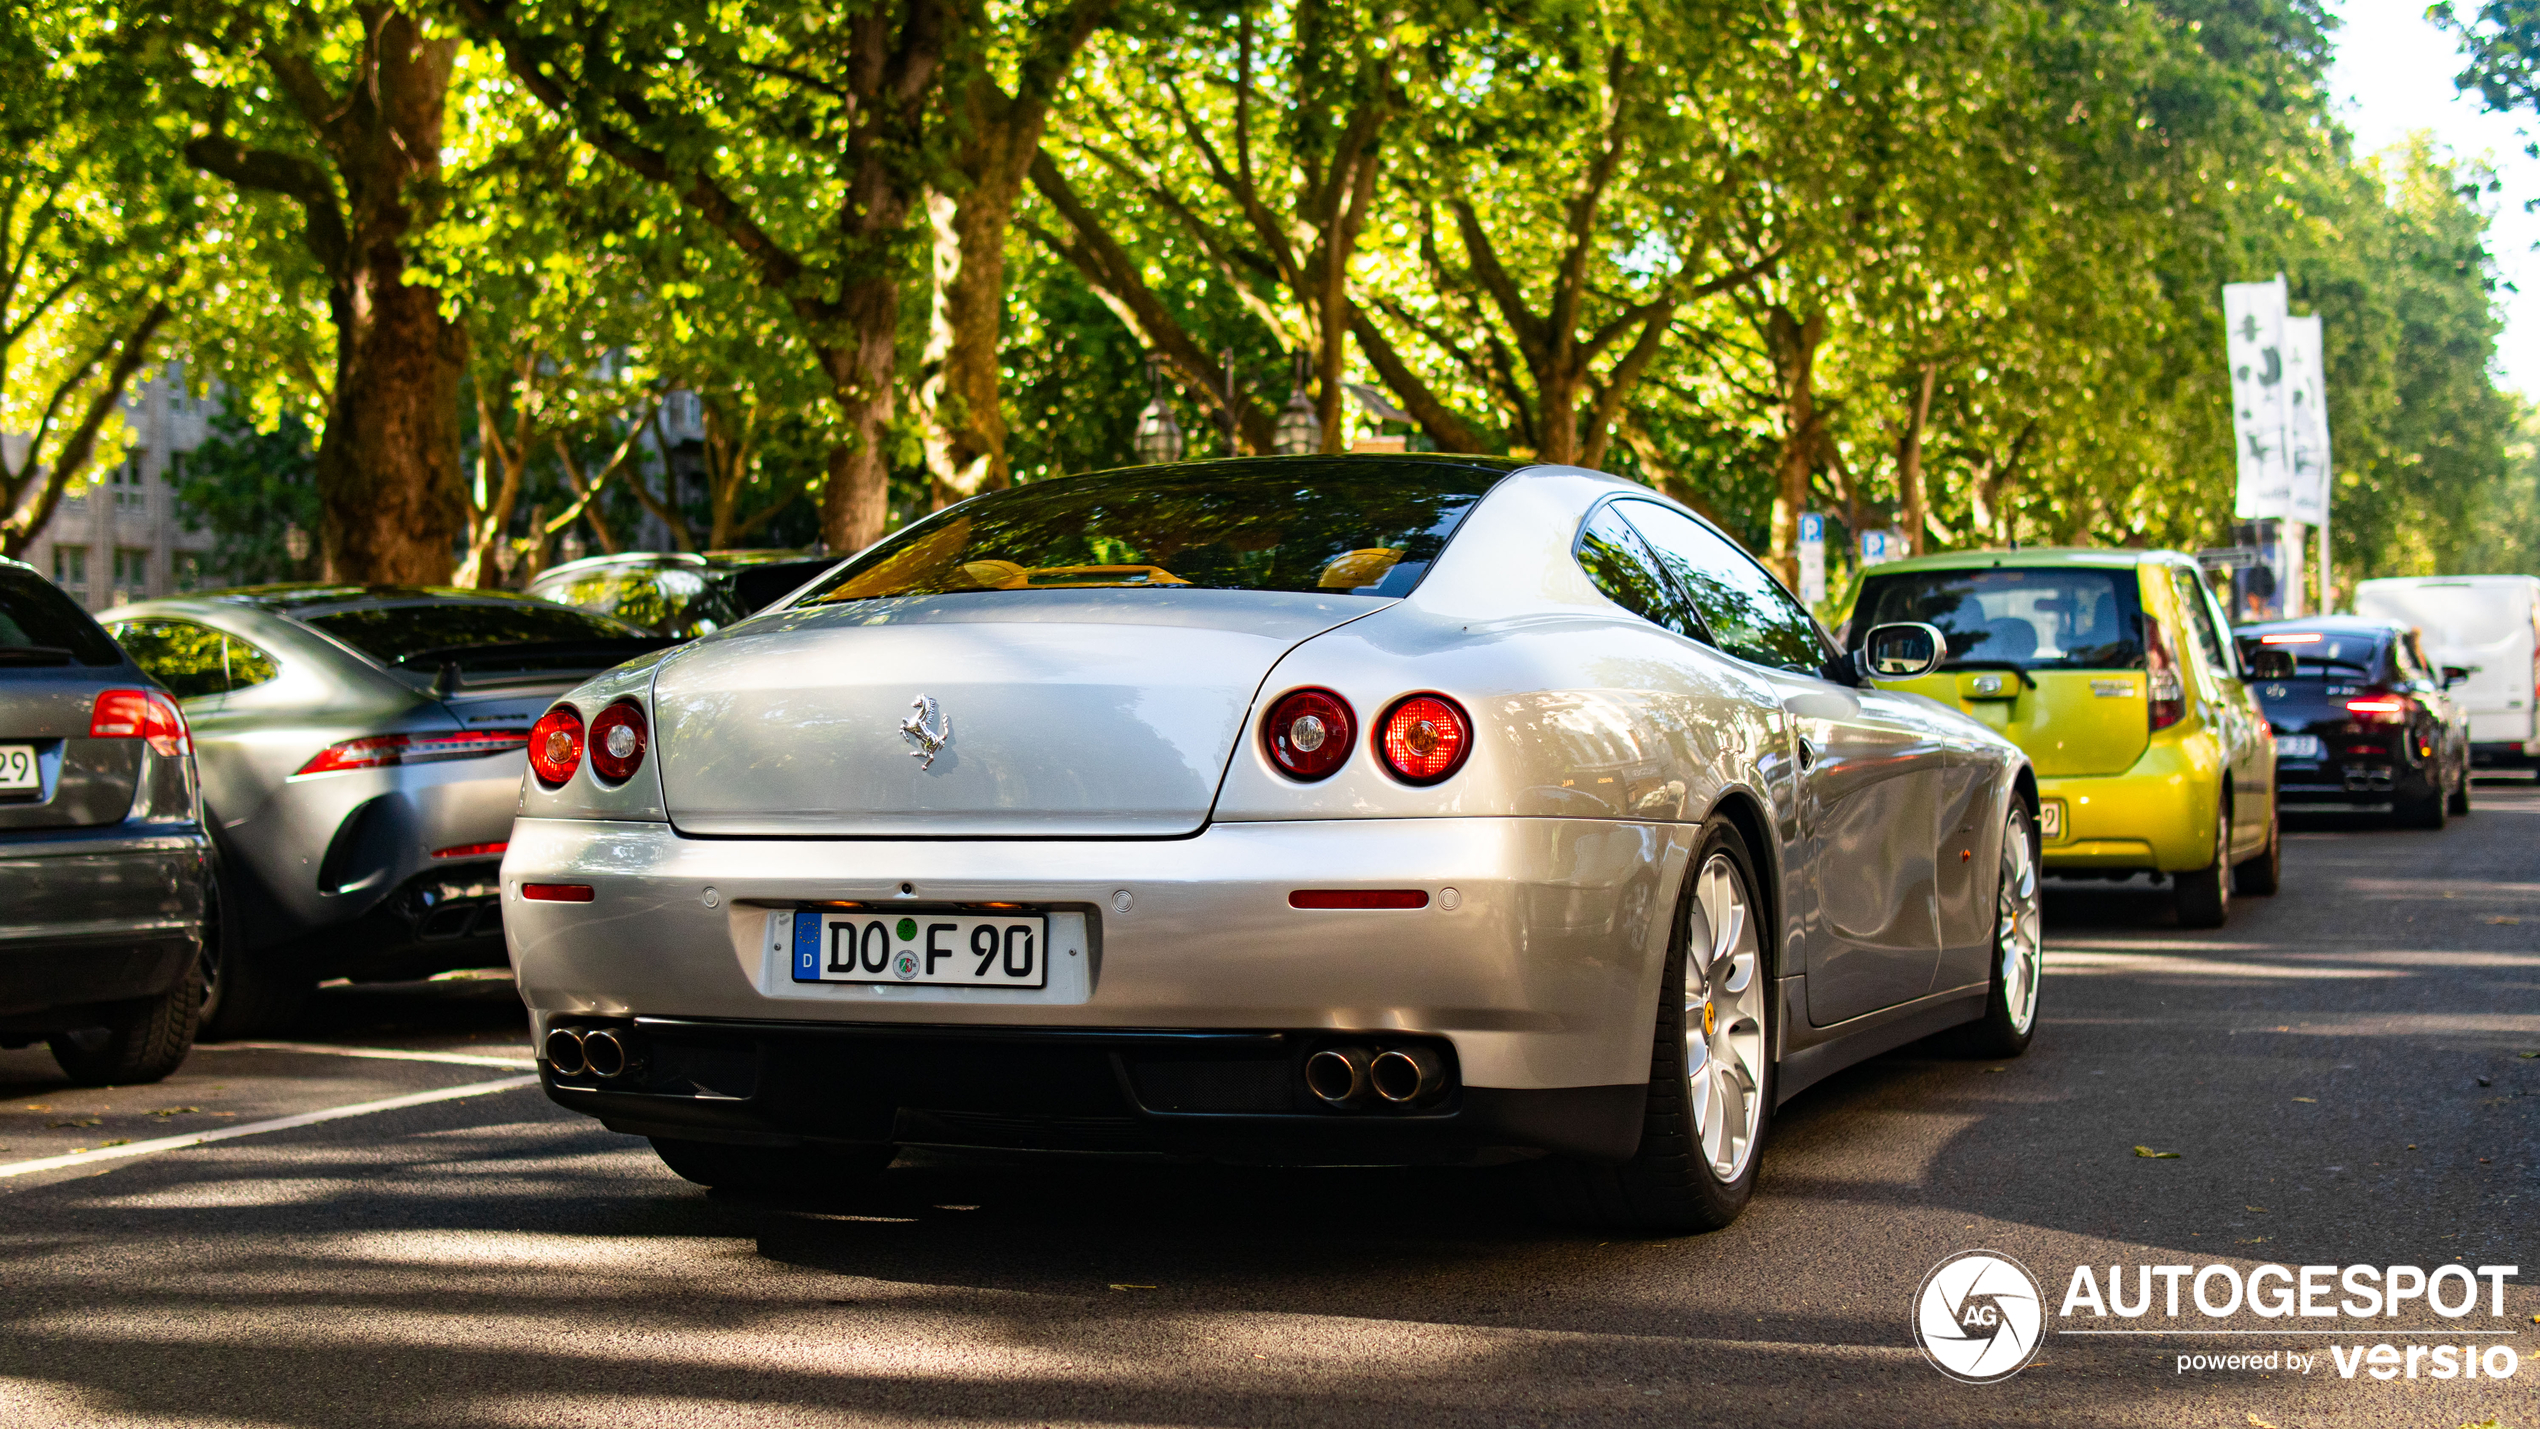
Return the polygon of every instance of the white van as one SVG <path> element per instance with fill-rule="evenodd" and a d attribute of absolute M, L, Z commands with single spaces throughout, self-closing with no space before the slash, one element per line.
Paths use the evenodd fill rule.
<path fill-rule="evenodd" d="M 2360 583 L 2355 594 L 2355 613 L 2416 626 L 2430 661 L 2471 670 L 2469 681 L 2453 694 L 2469 714 L 2473 761 L 2478 765 L 2524 767 L 2540 763 L 2540 583 L 2540 579 L 2520 575 L 2377 579 Z"/>

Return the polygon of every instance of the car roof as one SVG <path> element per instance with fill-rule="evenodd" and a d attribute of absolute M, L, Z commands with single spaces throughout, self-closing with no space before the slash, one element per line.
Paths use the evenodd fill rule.
<path fill-rule="evenodd" d="M 2063 567 L 2132 568 L 2147 564 L 2193 564 L 2193 558 L 2182 553 L 2157 549 L 2089 547 L 2023 547 L 2015 549 L 1987 549 L 1931 554 L 1883 562 L 1864 574 L 1877 575 L 1896 571 L 2004 567 Z"/>
<path fill-rule="evenodd" d="M 553 602 L 512 592 L 439 587 L 313 583 L 295 583 L 233 588 L 199 593 L 181 599 L 252 608 L 300 619 L 345 611 L 423 605 L 510 605 L 535 604 L 552 608 Z"/>
<path fill-rule="evenodd" d="M 609 570 L 684 568 L 727 570 L 793 560 L 823 559 L 817 550 L 791 548 L 735 548 L 703 552 L 647 551 L 604 553 L 549 567 L 532 579 L 532 585 L 548 583 L 559 577 L 573 577 Z"/>
<path fill-rule="evenodd" d="M 2386 619 L 2348 615 L 2325 615 L 2316 617 L 2287 619 L 2238 625 L 2233 628 L 2233 634 L 2239 635 L 2311 631 L 2383 635 L 2403 633 L 2412 628 L 2405 623 Z"/>

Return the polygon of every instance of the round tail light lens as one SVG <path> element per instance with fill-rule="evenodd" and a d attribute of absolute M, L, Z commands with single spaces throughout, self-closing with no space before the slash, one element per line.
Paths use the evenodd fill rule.
<path fill-rule="evenodd" d="M 1263 726 L 1264 741 L 1271 759 L 1286 775 L 1309 782 L 1326 777 L 1348 759 L 1354 735 L 1354 719 L 1349 706 L 1339 695 L 1322 689 L 1303 689 L 1285 695 L 1273 704 Z"/>
<path fill-rule="evenodd" d="M 558 706 L 547 713 L 532 727 L 528 747 L 528 759 L 533 772 L 542 784 L 552 788 L 564 784 L 579 767 L 583 756 L 584 726 L 580 715 L 571 706 Z"/>
<path fill-rule="evenodd" d="M 647 745 L 647 725 L 641 709 L 633 703 L 621 702 L 609 706 L 594 719 L 589 730 L 589 756 L 595 775 L 611 783 L 620 783 L 632 776 L 641 765 Z"/>
<path fill-rule="evenodd" d="M 1435 784 L 1454 774 L 1470 751 L 1471 731 L 1469 720 L 1460 706 L 1440 695 L 1413 695 L 1394 704 L 1379 729 L 1376 741 L 1383 761 L 1398 778 L 1415 785 Z"/>

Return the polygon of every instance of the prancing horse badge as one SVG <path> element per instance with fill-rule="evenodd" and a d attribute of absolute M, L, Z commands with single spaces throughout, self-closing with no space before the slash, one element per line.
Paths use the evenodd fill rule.
<path fill-rule="evenodd" d="M 909 752 L 911 756 L 922 760 L 921 769 L 930 769 L 934 758 L 945 748 L 950 736 L 949 718 L 944 716 L 937 701 L 930 696 L 919 694 L 910 707 L 914 713 L 900 721 L 899 730 L 920 747 Z"/>

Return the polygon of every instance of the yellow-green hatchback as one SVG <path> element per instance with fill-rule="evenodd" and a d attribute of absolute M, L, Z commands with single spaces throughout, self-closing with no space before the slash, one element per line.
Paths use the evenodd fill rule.
<path fill-rule="evenodd" d="M 1947 640 L 1948 658 L 1932 674 L 1883 686 L 1921 694 L 1974 716 L 2022 746 L 2038 774 L 2043 863 L 2053 875 L 2124 879 L 2139 873 L 2170 882 L 2180 923 L 2209 928 L 2227 921 L 2232 895 L 2274 893 L 2280 870 L 2273 731 L 2243 679 L 2226 623 L 2192 558 L 2172 552 L 2093 549 L 2041 549 L 1932 555 L 1880 565 L 1867 573 L 1847 630 L 1911 620 L 1935 625 Z"/>

